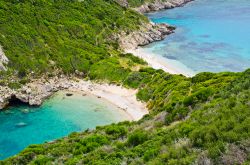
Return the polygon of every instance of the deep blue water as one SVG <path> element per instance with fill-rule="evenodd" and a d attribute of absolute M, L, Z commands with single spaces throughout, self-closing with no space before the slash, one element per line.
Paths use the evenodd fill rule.
<path fill-rule="evenodd" d="M 75 131 L 81 131 L 88 128 L 92 129 L 99 125 L 103 125 L 121 121 L 130 118 L 125 113 L 116 107 L 93 96 L 84 96 L 75 93 L 72 97 L 67 97 L 64 92 L 60 92 L 48 100 L 40 107 L 36 108 L 23 105 L 18 105 L 11 107 L 5 111 L 0 112 L 0 159 L 4 159 L 17 153 L 29 145 L 34 144 L 42 143 L 46 141 L 50 141 L 67 135 Z"/>
<path fill-rule="evenodd" d="M 154 23 L 167 23 L 177 27 L 175 33 L 167 37 L 165 40 L 148 45 L 144 49 L 148 52 L 159 55 L 174 61 L 176 60 L 196 73 L 204 71 L 218 72 L 225 71 L 242 71 L 250 67 L 250 0 L 197 0 L 190 3 L 183 7 L 147 14 L 147 15 Z"/>

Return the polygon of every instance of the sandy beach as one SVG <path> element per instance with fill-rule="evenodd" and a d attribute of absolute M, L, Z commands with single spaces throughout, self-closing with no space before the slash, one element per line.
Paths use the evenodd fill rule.
<path fill-rule="evenodd" d="M 124 88 L 125 87 L 104 83 L 98 83 L 91 81 L 87 81 L 73 77 L 69 78 L 62 76 L 61 78 L 56 77 L 48 79 L 44 78 L 36 79 L 17 90 L 13 90 L 8 88 L 0 88 L 0 93 L 4 93 L 5 95 L 0 96 L 0 109 L 4 109 L 9 104 L 9 100 L 14 96 L 21 101 L 30 105 L 38 106 L 42 104 L 45 99 L 52 95 L 59 90 L 63 90 L 75 92 L 82 92 L 82 95 L 88 94 L 96 96 L 98 98 L 108 102 L 118 107 L 119 108 L 131 117 L 131 120 L 137 120 L 141 119 L 144 115 L 149 113 L 146 107 L 146 103 L 142 103 L 142 102 L 136 99 L 137 90 Z"/>
<path fill-rule="evenodd" d="M 145 60 L 148 64 L 150 66 L 155 69 L 161 69 L 171 74 L 182 74 L 188 77 L 191 77 L 195 75 L 195 73 L 191 70 L 179 62 L 175 60 L 170 60 L 168 59 L 155 54 L 153 54 L 144 50 L 145 49 L 138 47 L 140 48 L 134 49 L 125 50 L 126 53 L 132 53 L 132 54 Z"/>
<path fill-rule="evenodd" d="M 131 118 L 131 120 L 136 121 L 142 118 L 144 115 L 149 113 L 146 107 L 146 103 L 141 103 L 143 102 L 136 100 L 136 95 L 137 91 L 132 89 L 129 89 L 119 86 L 107 84 L 100 84 L 89 81 L 78 80 L 80 81 L 78 82 L 73 82 L 75 81 L 69 82 L 73 84 L 68 90 L 74 92 L 82 92 L 88 94 L 94 95 L 100 99 L 102 99 L 109 102 L 110 103 L 115 105 L 119 108 L 127 113 Z"/>

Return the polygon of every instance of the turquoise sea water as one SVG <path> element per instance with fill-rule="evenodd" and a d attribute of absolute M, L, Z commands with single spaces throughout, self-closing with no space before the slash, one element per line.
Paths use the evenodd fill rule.
<path fill-rule="evenodd" d="M 165 40 L 151 44 L 143 48 L 146 51 L 172 60 L 174 64 L 177 61 L 191 69 L 196 73 L 204 71 L 218 72 L 225 71 L 242 71 L 250 67 L 250 0 L 197 0 L 188 4 L 183 7 L 147 14 L 147 15 L 154 23 L 167 23 L 177 27 L 175 33 L 167 37 Z"/>
<path fill-rule="evenodd" d="M 17 153 L 29 145 L 41 143 L 65 136 L 72 132 L 85 130 L 88 128 L 92 129 L 98 126 L 126 120 L 130 118 L 126 113 L 120 110 L 115 106 L 93 96 L 84 96 L 75 93 L 72 97 L 65 96 L 65 92 L 59 92 L 47 101 L 40 107 L 36 108 L 23 105 L 16 105 L 15 107 L 11 107 L 5 111 L 0 112 L 0 159 L 4 159 Z"/>

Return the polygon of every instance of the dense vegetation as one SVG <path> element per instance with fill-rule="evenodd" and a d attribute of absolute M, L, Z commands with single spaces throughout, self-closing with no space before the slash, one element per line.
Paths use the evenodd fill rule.
<path fill-rule="evenodd" d="M 50 0 L 46 1 L 42 0 L 27 0 L 23 1 L 11 0 L 2 0 L 0 3 L 0 43 L 3 47 L 4 51 L 10 62 L 8 66 L 10 72 L 14 73 L 18 72 L 18 77 L 23 77 L 28 73 L 38 74 L 51 71 L 59 68 L 65 73 L 72 73 L 77 70 L 86 74 L 90 74 L 95 71 L 91 77 L 98 77 L 96 69 L 100 69 L 107 68 L 107 63 L 112 63 L 112 65 L 108 65 L 108 69 L 120 72 L 128 72 L 120 66 L 116 56 L 120 54 L 117 50 L 118 45 L 114 35 L 124 30 L 127 34 L 139 28 L 141 24 L 147 22 L 147 18 L 129 9 L 123 8 L 112 0 L 85 0 L 81 2 L 77 0 Z"/>
<path fill-rule="evenodd" d="M 0 43 L 3 47 L 6 54 L 10 60 L 8 73 L 2 73 L 2 79 L 4 75 L 15 74 L 20 77 L 19 83 L 25 83 L 26 76 L 33 71 L 37 75 L 57 69 L 61 69 L 64 73 L 69 74 L 78 70 L 84 73 L 86 77 L 93 79 L 104 80 L 121 84 L 127 87 L 138 89 L 137 99 L 147 102 L 150 113 L 138 122 L 124 122 L 96 128 L 96 130 L 87 130 L 81 133 L 73 133 L 67 137 L 54 142 L 40 145 L 31 145 L 19 154 L 0 163 L 1 164 L 55 164 L 165 164 L 173 165 L 180 164 L 250 164 L 250 69 L 240 73 L 201 73 L 192 78 L 187 78 L 181 75 L 172 75 L 159 70 L 145 67 L 145 62 L 129 54 L 124 54 L 119 51 L 117 42 L 112 36 L 122 30 L 128 33 L 139 28 L 140 24 L 147 21 L 144 17 L 129 9 L 122 8 L 112 0 L 85 0 L 81 2 L 74 0 L 1 0 L 0 5 Z M 135 6 L 144 1 L 129 0 Z"/>

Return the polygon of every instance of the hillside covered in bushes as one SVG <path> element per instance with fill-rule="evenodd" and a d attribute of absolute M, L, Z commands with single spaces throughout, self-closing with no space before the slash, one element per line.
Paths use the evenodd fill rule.
<path fill-rule="evenodd" d="M 131 72 L 124 83 L 126 86 L 139 88 L 138 98 L 148 102 L 148 107 L 151 112 L 138 122 L 125 122 L 96 128 L 96 130 L 87 130 L 82 133 L 72 133 L 67 137 L 54 141 L 56 142 L 39 145 L 31 145 L 19 154 L 0 163 L 1 164 L 52 164 L 52 162 L 56 164 L 166 164 L 224 164 L 249 164 L 250 162 L 250 102 L 250 70 L 240 73 L 221 73 L 217 74 L 209 73 L 201 73 L 192 78 L 186 78 L 182 76 L 167 74 L 160 70 L 149 69 L 143 69 L 138 72 Z"/>
<path fill-rule="evenodd" d="M 55 70 L 59 70 L 65 75 L 74 73 L 78 71 L 84 73 L 84 78 L 93 80 L 106 81 L 122 85 L 128 88 L 138 89 L 137 98 L 142 101 L 146 102 L 150 113 L 138 122 L 123 122 L 105 126 L 79 133 L 72 133 L 67 137 L 48 143 L 30 146 L 17 155 L 0 162 L 0 164 L 100 164 L 167 164 L 171 165 L 206 164 L 223 164 L 227 165 L 242 164 L 250 164 L 250 70 L 240 73 L 200 73 L 190 79 L 181 75 L 173 75 L 148 67 L 144 61 L 130 54 L 125 54 L 120 51 L 115 35 L 122 31 L 129 33 L 139 29 L 141 24 L 148 23 L 147 18 L 130 9 L 122 7 L 113 0 L 86 0 L 82 1 L 74 0 L 1 0 L 0 5 L 0 44 L 9 60 L 8 72 L 1 71 L 1 86 L 10 85 L 9 79 L 15 77 L 15 87 L 25 83 L 33 76 L 49 73 L 53 76 Z M 135 6 L 142 1 L 133 1 Z"/>
<path fill-rule="evenodd" d="M 91 73 L 99 69 L 107 68 L 107 63 L 111 63 L 108 67 L 112 70 L 120 71 L 126 73 L 128 70 L 122 68 L 118 60 L 121 53 L 117 49 L 119 48 L 115 35 L 122 31 L 128 33 L 133 31 L 139 29 L 141 24 L 148 22 L 148 19 L 132 10 L 124 8 L 112 0 L 87 0 L 80 2 L 77 0 L 60 0 L 56 1 L 52 0 L 47 1 L 39 0 L 34 0 L 21 1 L 13 0 L 4 0 L 0 2 L 0 44 L 9 60 L 8 69 L 8 74 L 16 75 L 22 78 L 31 73 L 37 75 L 58 69 L 62 70 L 65 74 L 73 73 L 77 70 L 86 74 Z M 97 76 L 95 72 L 91 77 Z M 130 60 L 130 65 L 134 62 Z"/>

